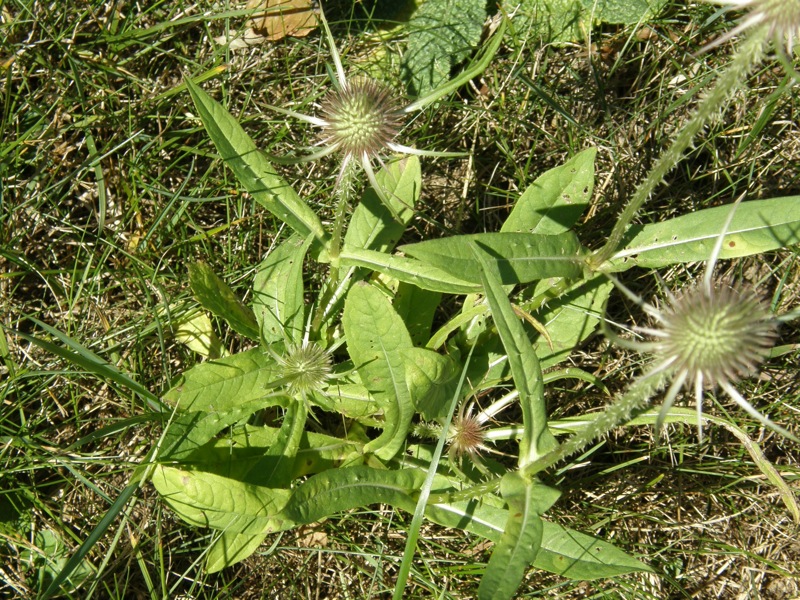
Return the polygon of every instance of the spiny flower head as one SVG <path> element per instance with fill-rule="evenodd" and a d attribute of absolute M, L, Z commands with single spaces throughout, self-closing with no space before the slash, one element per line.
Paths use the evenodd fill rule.
<path fill-rule="evenodd" d="M 698 431 L 702 439 L 700 425 L 704 393 L 707 388 L 720 388 L 745 411 L 766 426 L 792 439 L 796 439 L 793 435 L 763 415 L 739 393 L 735 386 L 742 378 L 751 375 L 767 356 L 774 343 L 776 331 L 775 323 L 770 314 L 752 292 L 723 286 L 715 287 L 707 280 L 677 297 L 671 296 L 663 311 L 643 302 L 643 309 L 655 319 L 653 327 L 635 327 L 638 332 L 650 337 L 650 343 L 632 344 L 637 349 L 649 351 L 655 359 L 653 366 L 644 376 L 649 377 L 666 371 L 670 374 L 672 381 L 666 393 L 656 424 L 658 430 L 684 384 L 693 391 L 698 415 Z"/>
<path fill-rule="evenodd" d="M 315 343 L 311 342 L 305 342 L 299 345 L 288 344 L 283 355 L 273 354 L 281 369 L 282 382 L 286 387 L 290 394 L 304 397 L 311 392 L 320 391 L 331 374 L 331 356 L 327 351 Z"/>
<path fill-rule="evenodd" d="M 709 288 L 701 285 L 672 300 L 667 308 L 658 314 L 659 328 L 649 330 L 655 340 L 655 354 L 661 363 L 670 366 L 680 373 L 685 372 L 690 381 L 715 385 L 725 382 L 736 382 L 742 377 L 752 374 L 767 355 L 774 341 L 775 329 L 768 312 L 752 293 L 733 290 L 729 287 Z"/>
<path fill-rule="evenodd" d="M 785 42 L 786 53 L 790 56 L 796 40 L 800 35 L 800 0 L 706 0 L 719 4 L 728 5 L 735 9 L 747 11 L 736 27 L 705 48 L 713 48 L 748 29 L 764 28 L 767 37 L 779 45 Z"/>
<path fill-rule="evenodd" d="M 485 437 L 484 420 L 478 415 L 473 414 L 475 403 L 466 403 L 461 406 L 458 414 L 454 416 L 448 431 L 449 452 L 452 457 L 459 458 L 465 455 L 475 458 L 479 452 L 489 450 L 484 443 Z"/>
<path fill-rule="evenodd" d="M 374 80 L 366 79 L 357 79 L 352 82 L 347 82 L 339 89 L 334 89 L 328 92 L 321 105 L 321 114 L 320 125 L 322 129 L 321 145 L 343 153 L 345 162 L 354 159 L 364 162 L 377 158 L 387 149 L 397 149 L 393 142 L 403 123 L 403 114 L 399 102 L 389 88 Z"/>

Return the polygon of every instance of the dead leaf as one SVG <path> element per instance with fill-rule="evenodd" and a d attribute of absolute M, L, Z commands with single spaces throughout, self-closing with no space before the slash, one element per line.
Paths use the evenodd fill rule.
<path fill-rule="evenodd" d="M 276 41 L 288 36 L 297 37 L 305 37 L 318 26 L 315 0 L 248 0 L 247 9 L 256 9 L 257 11 L 247 24 L 256 33 L 268 41 Z"/>

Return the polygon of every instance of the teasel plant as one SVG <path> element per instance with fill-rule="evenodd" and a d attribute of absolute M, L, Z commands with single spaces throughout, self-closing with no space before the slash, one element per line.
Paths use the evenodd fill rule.
<path fill-rule="evenodd" d="M 589 260 L 589 267 L 597 269 L 618 250 L 626 230 L 646 201 L 665 177 L 681 160 L 685 152 L 690 149 L 695 139 L 703 129 L 719 120 L 734 93 L 746 86 L 747 79 L 766 57 L 770 45 L 775 47 L 777 57 L 788 73 L 800 80 L 791 58 L 796 40 L 800 38 L 800 0 L 705 0 L 710 3 L 726 5 L 730 8 L 747 11 L 735 27 L 701 49 L 700 54 L 744 34 L 733 54 L 731 61 L 719 74 L 711 88 L 699 95 L 699 100 L 691 116 L 677 131 L 671 143 L 661 154 L 632 194 L 605 243 Z"/>
<path fill-rule="evenodd" d="M 464 157 L 464 152 L 444 152 L 420 150 L 397 141 L 410 115 L 425 108 L 470 81 L 484 70 L 498 49 L 505 27 L 505 22 L 501 21 L 497 31 L 472 65 L 459 75 L 412 102 L 405 104 L 401 95 L 382 82 L 363 76 L 351 78 L 347 75 L 323 10 L 320 5 L 319 17 L 330 51 L 335 73 L 332 87 L 318 104 L 318 115 L 308 115 L 286 108 L 268 106 L 271 110 L 297 119 L 319 128 L 316 150 L 302 157 L 271 157 L 276 162 L 287 164 L 310 162 L 335 154 L 341 158 L 334 190 L 338 200 L 335 212 L 331 246 L 329 254 L 333 263 L 337 260 L 340 249 L 345 217 L 357 186 L 357 165 L 361 169 L 377 195 L 396 220 L 401 221 L 400 216 L 389 199 L 390 192 L 381 185 L 376 176 L 376 166 L 385 167 L 387 158 L 399 154 L 436 157 Z"/>
<path fill-rule="evenodd" d="M 635 351 L 649 358 L 648 366 L 622 395 L 591 420 L 581 432 L 575 434 L 552 452 L 529 466 L 528 471 L 534 474 L 584 449 L 595 440 L 630 420 L 635 413 L 648 407 L 664 391 L 663 399 L 655 424 L 657 437 L 669 412 L 682 389 L 693 395 L 697 416 L 698 437 L 702 441 L 702 416 L 705 396 L 711 390 L 721 389 L 738 406 L 764 426 L 796 442 L 800 442 L 796 436 L 758 411 L 736 387 L 740 381 L 756 372 L 757 368 L 769 355 L 774 345 L 780 319 L 772 315 L 753 290 L 742 284 L 733 286 L 715 280 L 715 267 L 740 198 L 732 206 L 705 267 L 702 279 L 675 293 L 666 290 L 666 302 L 661 306 L 643 300 L 614 277 L 608 275 L 619 289 L 642 309 L 652 322 L 648 325 L 628 328 L 637 336 L 632 341 L 613 332 L 607 322 L 603 322 L 605 335 L 612 343 Z"/>

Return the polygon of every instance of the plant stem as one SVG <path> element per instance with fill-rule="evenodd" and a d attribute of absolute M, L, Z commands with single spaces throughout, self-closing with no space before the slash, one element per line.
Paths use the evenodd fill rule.
<path fill-rule="evenodd" d="M 719 75 L 713 88 L 702 98 L 694 114 L 678 133 L 671 145 L 661 155 L 646 177 L 636 189 L 608 238 L 604 246 L 587 260 L 589 267 L 595 271 L 616 252 L 627 228 L 644 203 L 667 174 L 676 166 L 699 132 L 708 124 L 718 117 L 726 106 L 728 98 L 743 85 L 746 78 L 763 57 L 766 39 L 765 28 L 759 28 L 746 38 L 725 71 Z"/>
<path fill-rule="evenodd" d="M 345 167 L 335 188 L 334 192 L 338 199 L 334 215 L 334 222 L 329 250 L 330 266 L 329 276 L 323 293 L 317 306 L 311 328 L 315 338 L 319 336 L 320 330 L 328 304 L 332 298 L 339 282 L 339 259 L 347 210 L 350 204 L 355 182 L 355 173 L 354 164 L 351 160 Z"/>

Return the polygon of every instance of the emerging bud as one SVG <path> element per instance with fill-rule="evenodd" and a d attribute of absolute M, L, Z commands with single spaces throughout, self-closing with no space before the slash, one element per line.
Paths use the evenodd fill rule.
<path fill-rule="evenodd" d="M 303 344 L 299 346 L 293 345 L 287 346 L 284 356 L 275 356 L 282 370 L 282 379 L 290 394 L 304 396 L 315 391 L 320 391 L 331 374 L 331 358 L 328 352 L 313 342 Z"/>

